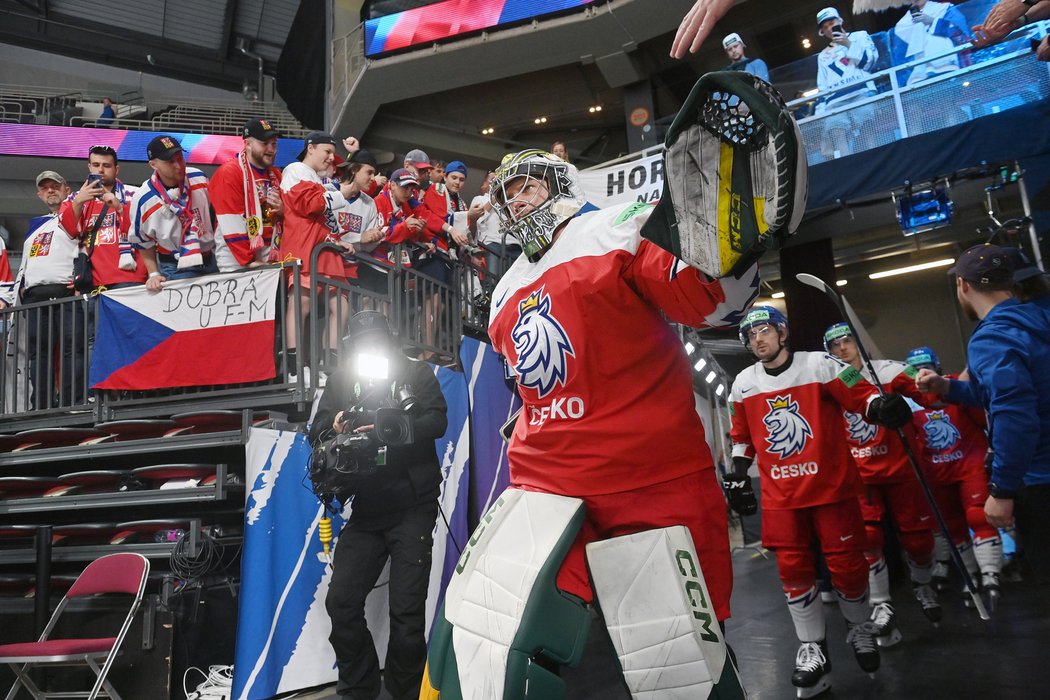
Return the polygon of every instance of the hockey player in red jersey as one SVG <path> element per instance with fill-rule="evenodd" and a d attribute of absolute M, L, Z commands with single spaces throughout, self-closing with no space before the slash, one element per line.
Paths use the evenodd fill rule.
<path fill-rule="evenodd" d="M 816 585 L 814 539 L 820 543 L 848 630 L 847 641 L 861 667 L 870 674 L 878 669 L 880 660 L 868 603 L 868 567 L 864 557 L 865 530 L 857 498 L 861 485 L 840 426 L 843 408 L 889 426 L 900 426 L 911 420 L 911 410 L 901 396 L 879 397 L 858 371 L 823 353 L 790 351 L 786 317 L 778 310 L 768 306 L 754 307 L 740 324 L 740 340 L 759 361 L 736 376 L 731 393 L 733 469 L 724 482 L 731 507 L 742 514 L 754 513 L 756 505 L 747 472 L 752 462 L 757 461 L 763 495 L 762 544 L 776 551 L 779 573 L 800 644 L 792 680 L 800 698 L 812 697 L 830 687 L 824 615 Z"/>
<path fill-rule="evenodd" d="M 979 580 L 982 591 L 988 594 L 990 605 L 994 608 L 1000 596 L 1000 574 L 1002 566 L 1002 540 L 997 529 L 988 523 L 984 511 L 984 504 L 988 497 L 987 478 L 984 465 L 988 449 L 984 413 L 974 407 L 956 404 L 939 405 L 914 414 L 923 467 L 939 508 L 944 516 L 953 540 L 974 580 Z M 946 586 L 950 567 L 948 543 L 939 532 L 934 532 L 936 560 L 933 572 L 934 583 Z M 927 369 L 943 375 L 938 355 L 929 347 L 919 347 L 909 352 L 905 360 L 916 370 Z M 969 603 L 970 599 L 967 595 L 963 601 Z"/>
<path fill-rule="evenodd" d="M 891 646 L 901 640 L 891 600 L 888 571 L 883 551 L 883 518 L 887 515 L 891 517 L 907 562 L 914 594 L 928 619 L 936 623 L 941 620 L 941 609 L 935 590 L 931 585 L 934 559 L 933 529 L 937 524 L 898 435 L 864 422 L 859 415 L 846 411 L 844 424 L 852 458 L 858 468 L 864 487 L 860 500 L 867 536 L 868 547 L 865 553 L 870 569 L 869 579 L 873 621 L 878 629 L 879 646 Z M 916 370 L 906 363 L 886 360 L 872 360 L 878 379 L 888 391 L 926 402 L 914 385 Z M 848 323 L 837 323 L 826 329 L 824 340 L 827 352 L 859 370 L 870 381 Z M 914 444 L 915 432 L 910 420 L 903 432 Z"/>

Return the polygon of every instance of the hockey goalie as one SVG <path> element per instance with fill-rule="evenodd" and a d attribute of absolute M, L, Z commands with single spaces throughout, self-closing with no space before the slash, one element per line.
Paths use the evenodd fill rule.
<path fill-rule="evenodd" d="M 489 336 L 513 373 L 524 404 L 509 438 L 510 486 L 487 511 L 463 552 L 432 635 L 421 698 L 501 700 L 565 698 L 565 686 L 552 669 L 580 661 L 594 606 L 606 622 L 631 697 L 652 700 L 746 697 L 724 643 L 722 623 L 728 616 L 732 579 L 725 502 L 695 406 L 688 355 L 668 320 L 697 328 L 736 325 L 759 291 L 756 260 L 763 250 L 777 246 L 797 224 L 804 210 L 805 164 L 796 127 L 770 85 L 747 73 L 716 73 L 701 78 L 667 135 L 665 194 L 657 206 L 639 203 L 586 212 L 576 167 L 538 149 L 507 155 L 495 173 L 490 197 L 504 229 L 521 242 L 524 251 L 499 282 L 492 296 Z"/>

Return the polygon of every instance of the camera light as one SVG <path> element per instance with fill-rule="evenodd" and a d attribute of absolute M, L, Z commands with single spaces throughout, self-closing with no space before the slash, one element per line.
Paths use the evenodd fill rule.
<path fill-rule="evenodd" d="M 707 375 L 705 378 L 705 382 L 707 383 L 711 383 L 716 377 L 717 376 L 715 371 L 711 370 Z"/>
<path fill-rule="evenodd" d="M 354 369 L 355 373 L 358 377 L 370 379 L 387 379 L 389 376 L 389 360 L 386 356 L 368 353 L 359 353 L 354 356 Z"/>
<path fill-rule="evenodd" d="M 694 369 L 699 372 L 706 366 L 707 362 L 705 358 L 701 358 L 694 364 Z"/>

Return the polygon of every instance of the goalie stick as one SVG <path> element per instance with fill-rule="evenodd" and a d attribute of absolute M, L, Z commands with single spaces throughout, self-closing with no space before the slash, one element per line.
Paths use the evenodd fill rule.
<path fill-rule="evenodd" d="M 896 430 L 912 468 L 936 519 L 940 530 L 949 546 L 952 560 L 963 578 L 966 589 L 973 601 L 978 614 L 983 621 L 991 619 L 974 582 L 963 562 L 942 514 L 935 501 L 933 494 L 902 428 Z M 808 273 L 798 273 L 795 278 L 800 282 L 823 292 L 835 305 L 845 321 L 849 326 L 863 362 L 870 374 L 880 396 L 885 396 L 886 392 L 879 380 L 869 356 L 839 294 L 821 279 Z"/>

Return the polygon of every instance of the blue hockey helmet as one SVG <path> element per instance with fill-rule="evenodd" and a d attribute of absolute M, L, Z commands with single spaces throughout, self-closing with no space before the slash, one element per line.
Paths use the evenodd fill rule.
<path fill-rule="evenodd" d="M 833 354 L 831 350 L 831 345 L 837 340 L 844 337 L 852 337 L 853 333 L 848 323 L 844 322 L 838 322 L 828 327 L 825 332 L 823 337 L 824 347 L 827 354 Z"/>
<path fill-rule="evenodd" d="M 745 347 L 750 348 L 748 332 L 751 328 L 762 325 L 771 325 L 779 329 L 787 330 L 787 319 L 785 315 L 774 307 L 766 305 L 753 306 L 747 313 L 739 325 L 739 339 Z"/>
<path fill-rule="evenodd" d="M 939 358 L 932 348 L 925 346 L 921 346 L 908 352 L 906 359 L 906 363 L 918 369 L 925 368 L 929 368 L 941 374 L 942 370 Z"/>

